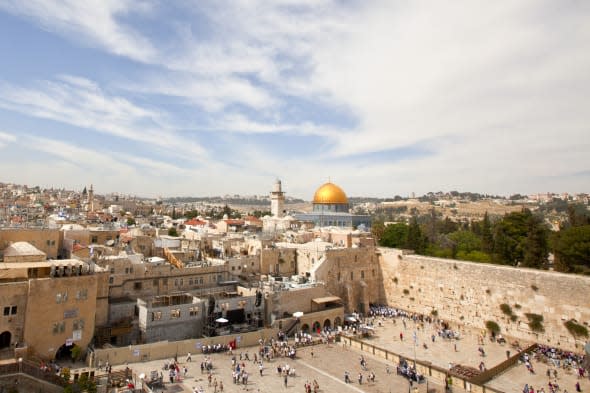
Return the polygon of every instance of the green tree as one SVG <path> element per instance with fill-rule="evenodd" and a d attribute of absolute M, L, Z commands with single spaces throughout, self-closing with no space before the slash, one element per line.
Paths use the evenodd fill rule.
<path fill-rule="evenodd" d="M 481 238 L 482 240 L 481 245 L 481 249 L 483 252 L 490 253 L 492 252 L 494 246 L 493 241 L 493 237 L 492 228 L 489 217 L 488 212 L 486 211 L 483 219 L 480 226 L 481 228 Z"/>
<path fill-rule="evenodd" d="M 199 211 L 197 210 L 189 210 L 191 211 L 186 211 L 184 216 L 188 219 L 191 219 L 196 217 L 200 215 Z"/>
<path fill-rule="evenodd" d="M 590 225 L 584 225 L 567 228 L 555 233 L 551 236 L 550 243 L 555 259 L 554 266 L 555 270 L 563 272 L 575 272 L 579 273 L 590 274 Z"/>
<path fill-rule="evenodd" d="M 527 235 L 524 241 L 524 251 L 523 255 L 522 266 L 536 268 L 545 268 L 547 264 L 547 259 L 549 251 L 548 242 L 548 229 L 544 224 L 541 218 L 532 214 L 527 220 Z"/>
<path fill-rule="evenodd" d="M 407 224 L 403 223 L 394 223 L 386 226 L 383 231 L 382 235 L 379 242 L 380 245 L 386 247 L 398 248 L 405 247 L 407 243 L 409 228 Z"/>
<path fill-rule="evenodd" d="M 440 231 L 443 234 L 448 234 L 456 231 L 459 229 L 459 225 L 448 217 L 446 217 L 441 226 Z"/>
<path fill-rule="evenodd" d="M 585 206 L 580 204 L 574 205 L 568 205 L 567 210 L 569 225 L 572 226 L 581 226 L 590 224 L 590 216 Z"/>
<path fill-rule="evenodd" d="M 171 236 L 178 237 L 179 235 L 177 230 L 176 227 L 170 227 L 168 231 L 168 235 Z"/>
<path fill-rule="evenodd" d="M 454 241 L 457 245 L 458 251 L 470 252 L 476 250 L 480 250 L 482 245 L 481 239 L 472 232 L 471 231 L 461 230 L 449 234 L 449 238 Z"/>
<path fill-rule="evenodd" d="M 413 250 L 418 254 L 423 254 L 427 246 L 427 242 L 418 223 L 416 216 L 413 216 L 411 220 L 409 225 L 407 239 L 406 244 L 406 248 Z"/>
<path fill-rule="evenodd" d="M 384 223 L 383 220 L 376 220 L 372 222 L 371 228 L 371 232 L 376 241 L 380 243 L 379 244 L 383 246 L 383 244 L 381 244 L 381 239 L 384 233 L 385 229 Z"/>
<path fill-rule="evenodd" d="M 500 221 L 496 223 L 494 230 L 494 239 L 493 258 L 494 262 L 501 264 L 506 264 L 515 266 L 522 262 L 524 257 L 524 242 L 526 238 L 528 229 L 528 221 L 532 214 L 527 208 L 520 212 L 513 212 L 505 215 Z"/>

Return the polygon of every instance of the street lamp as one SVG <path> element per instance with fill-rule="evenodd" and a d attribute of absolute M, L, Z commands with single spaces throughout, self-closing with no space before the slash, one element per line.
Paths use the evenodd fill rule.
<path fill-rule="evenodd" d="M 21 357 L 18 358 L 19 368 L 19 373 L 22 373 L 22 366 L 23 358 Z"/>

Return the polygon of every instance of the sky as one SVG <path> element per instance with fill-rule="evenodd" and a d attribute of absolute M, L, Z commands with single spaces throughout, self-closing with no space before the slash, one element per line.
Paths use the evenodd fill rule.
<path fill-rule="evenodd" d="M 341 186 L 349 196 L 387 197 L 455 190 L 505 195 L 545 192 L 590 192 L 590 2 L 582 0 L 451 1 L 305 0 L 135 0 L 0 0 L 0 182 L 80 189 L 92 183 L 97 194 L 116 192 L 151 197 L 267 194 L 279 178 L 288 196 L 310 200 L 318 186 L 329 180 Z"/>

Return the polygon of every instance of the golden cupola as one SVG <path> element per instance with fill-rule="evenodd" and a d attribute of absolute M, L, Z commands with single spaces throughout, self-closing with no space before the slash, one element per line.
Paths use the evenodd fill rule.
<path fill-rule="evenodd" d="M 348 199 L 344 191 L 338 186 L 330 182 L 327 182 L 317 189 L 314 195 L 313 204 L 348 204 Z"/>

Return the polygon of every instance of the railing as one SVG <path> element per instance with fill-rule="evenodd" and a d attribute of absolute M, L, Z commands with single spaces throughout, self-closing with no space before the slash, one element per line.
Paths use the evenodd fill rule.
<path fill-rule="evenodd" d="M 0 375 L 17 374 L 25 374 L 31 377 L 59 386 L 66 386 L 66 385 L 63 379 L 51 371 L 44 371 L 40 369 L 37 365 L 26 361 L 18 363 L 17 362 L 8 364 L 0 365 Z"/>
<path fill-rule="evenodd" d="M 299 322 L 299 320 L 297 319 L 292 319 L 292 320 L 289 325 L 285 328 L 285 334 L 286 336 L 290 336 L 293 332 Z"/>
<path fill-rule="evenodd" d="M 537 343 L 531 345 L 522 351 L 521 351 L 499 364 L 489 369 L 474 377 L 469 380 L 470 383 L 478 385 L 482 385 L 499 375 L 511 367 L 518 363 L 520 356 L 524 353 L 534 351 L 537 347 Z"/>
<path fill-rule="evenodd" d="M 447 377 L 452 376 L 455 385 L 461 386 L 464 390 L 473 391 L 473 385 L 480 387 L 477 391 L 484 393 L 503 393 L 502 391 L 484 386 L 485 382 L 479 383 L 473 380 L 477 377 L 469 379 L 450 373 L 449 370 L 434 365 L 429 362 L 416 360 L 416 370 L 423 375 L 444 384 Z M 348 336 L 342 336 L 341 340 L 348 346 L 357 348 L 361 350 L 397 363 L 402 358 L 407 358 L 404 356 L 387 350 L 365 342 L 356 338 Z M 505 371 L 509 366 L 507 362 L 503 362 L 500 366 L 506 367 L 501 371 L 499 366 L 495 371 L 497 376 L 501 372 Z M 517 360 L 521 352 L 515 356 Z M 526 349 L 530 350 L 532 346 Z"/>

